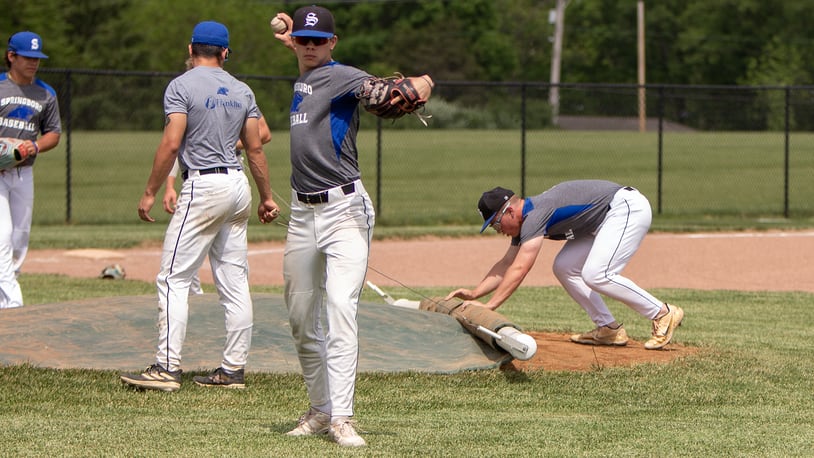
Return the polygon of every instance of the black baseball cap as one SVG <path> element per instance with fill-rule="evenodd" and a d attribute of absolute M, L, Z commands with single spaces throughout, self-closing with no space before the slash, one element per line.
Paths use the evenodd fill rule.
<path fill-rule="evenodd" d="M 328 9 L 314 5 L 299 8 L 295 11 L 293 19 L 293 24 L 291 36 L 296 37 L 304 37 L 331 38 L 335 35 L 334 30 L 334 19 L 331 13 Z"/>
<path fill-rule="evenodd" d="M 509 199 L 516 194 L 512 191 L 501 187 L 497 187 L 483 193 L 478 203 L 478 210 L 485 221 L 480 232 L 482 233 L 492 222 L 496 215 Z"/>

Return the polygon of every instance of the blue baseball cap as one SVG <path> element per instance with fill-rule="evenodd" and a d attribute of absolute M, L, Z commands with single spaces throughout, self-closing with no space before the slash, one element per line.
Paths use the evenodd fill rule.
<path fill-rule="evenodd" d="M 329 38 L 334 37 L 334 19 L 330 11 L 322 7 L 311 5 L 313 6 L 302 7 L 295 11 L 291 36 L 296 37 L 306 37 Z"/>
<path fill-rule="evenodd" d="M 217 46 L 229 49 L 229 33 L 227 28 L 223 24 L 213 21 L 205 21 L 197 24 L 193 30 L 191 41 L 194 44 L 201 44 Z"/>
<path fill-rule="evenodd" d="M 43 44 L 41 37 L 37 34 L 29 31 L 23 31 L 15 34 L 10 37 L 7 50 L 13 52 L 18 55 L 31 58 L 48 59 L 48 56 L 41 52 Z"/>

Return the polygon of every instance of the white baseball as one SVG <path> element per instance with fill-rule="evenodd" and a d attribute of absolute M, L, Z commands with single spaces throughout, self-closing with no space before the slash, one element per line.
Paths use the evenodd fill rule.
<path fill-rule="evenodd" d="M 287 26 L 285 22 L 280 18 L 275 16 L 275 17 L 271 19 L 270 24 L 271 29 L 276 33 L 281 34 L 287 30 Z"/>

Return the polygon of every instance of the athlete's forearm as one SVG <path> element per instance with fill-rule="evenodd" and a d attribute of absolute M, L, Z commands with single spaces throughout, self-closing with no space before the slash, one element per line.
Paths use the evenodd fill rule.
<path fill-rule="evenodd" d="M 249 170 L 256 184 L 261 201 L 265 201 L 273 198 L 268 171 L 268 164 L 264 153 L 261 147 L 258 147 L 254 150 L 246 153 Z"/>
<path fill-rule="evenodd" d="M 61 135 L 55 132 L 48 132 L 35 141 L 36 147 L 38 153 L 42 153 L 50 150 L 54 148 L 58 145 Z"/>

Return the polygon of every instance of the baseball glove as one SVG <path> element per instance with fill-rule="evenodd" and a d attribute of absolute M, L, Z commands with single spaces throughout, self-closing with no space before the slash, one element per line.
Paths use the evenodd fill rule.
<path fill-rule="evenodd" d="M 118 264 L 113 264 L 105 267 L 99 276 L 99 278 L 104 279 L 109 279 L 120 280 L 126 278 L 126 273 L 123 267 Z"/>
<path fill-rule="evenodd" d="M 416 114 L 423 123 L 427 124 L 425 120 L 432 116 L 420 114 L 416 111 L 425 106 L 430 96 L 435 82 L 426 74 L 419 77 L 404 77 L 401 73 L 391 77 L 383 78 L 368 78 L 358 90 L 356 94 L 365 110 L 379 117 L 387 119 L 396 119 L 408 114 Z"/>
<path fill-rule="evenodd" d="M 27 155 L 19 149 L 20 145 L 25 141 L 15 138 L 4 138 L 0 138 L 0 170 L 11 169 L 27 159 Z"/>

